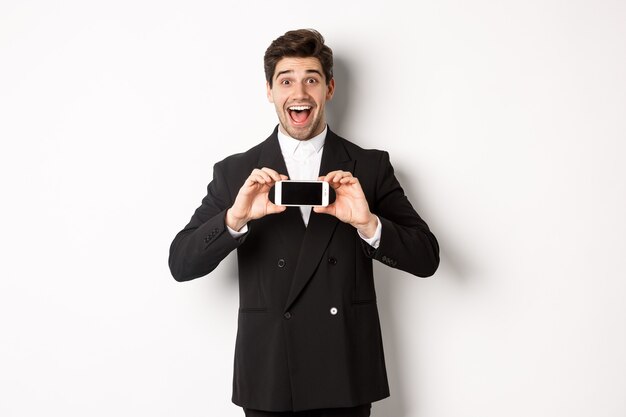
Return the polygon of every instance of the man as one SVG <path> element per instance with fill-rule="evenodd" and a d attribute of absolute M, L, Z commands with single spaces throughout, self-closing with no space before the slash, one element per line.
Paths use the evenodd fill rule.
<path fill-rule="evenodd" d="M 270 45 L 264 57 L 268 99 L 275 107 L 280 122 L 269 138 L 244 153 L 233 155 L 216 164 L 208 192 L 188 224 L 175 238 L 171 245 L 169 264 L 175 280 L 186 281 L 208 274 L 235 248 L 238 254 L 240 302 L 233 382 L 233 403 L 243 406 L 246 416 L 343 416 L 370 416 L 370 403 L 389 396 L 373 277 L 372 258 L 418 276 L 431 276 L 439 265 L 439 249 L 435 237 L 410 204 L 396 178 L 386 152 L 363 149 L 333 133 L 326 124 L 325 105 L 333 96 L 335 85 L 332 72 L 332 52 L 319 33 L 313 30 L 289 31 Z M 269 198 L 269 191 L 276 182 L 287 179 L 324 179 L 336 192 L 336 201 L 326 207 L 288 207 L 274 205 Z"/>

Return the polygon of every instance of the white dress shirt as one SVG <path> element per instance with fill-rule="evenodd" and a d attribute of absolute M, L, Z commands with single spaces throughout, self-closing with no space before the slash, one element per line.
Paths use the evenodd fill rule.
<path fill-rule="evenodd" d="M 289 180 L 317 180 L 320 168 L 323 149 L 327 132 L 327 126 L 320 134 L 308 140 L 304 141 L 294 139 L 282 133 L 279 128 L 278 135 L 278 139 L 282 154 L 288 171 Z M 312 206 L 299 206 L 305 226 L 308 227 Z"/>
<path fill-rule="evenodd" d="M 326 125 L 324 130 L 318 135 L 310 139 L 305 141 L 294 139 L 278 130 L 278 139 L 282 155 L 287 168 L 289 179 L 294 180 L 318 180 L 324 145 L 328 129 Z M 378 225 L 375 233 L 372 238 L 366 238 L 357 230 L 359 236 L 371 246 L 378 249 L 383 226 L 377 216 Z M 305 226 L 307 226 L 311 215 L 312 206 L 299 206 Z M 240 231 L 236 231 L 227 226 L 229 232 L 235 239 L 242 236 L 248 231 L 247 224 Z"/>

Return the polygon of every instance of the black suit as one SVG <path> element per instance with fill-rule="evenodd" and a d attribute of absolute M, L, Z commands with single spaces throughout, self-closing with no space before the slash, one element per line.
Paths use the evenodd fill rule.
<path fill-rule="evenodd" d="M 306 229 L 298 207 L 248 223 L 249 231 L 242 239 L 234 239 L 225 228 L 225 212 L 232 205 L 239 189 L 254 168 L 269 167 L 282 174 L 287 173 L 277 138 L 277 130 L 265 141 L 244 153 L 231 156 L 215 165 L 213 181 L 208 185 L 208 193 L 186 227 L 175 238 L 171 246 L 169 265 L 174 278 L 181 282 L 209 274 L 234 248 L 238 251 L 240 302 L 233 382 L 233 402 L 247 408 L 276 411 L 356 406 L 382 399 L 389 395 L 372 269 L 372 258 L 418 276 L 431 276 L 440 262 L 437 240 L 412 207 L 395 177 L 386 152 L 363 149 L 329 131 L 325 141 L 320 171 L 323 175 L 334 170 L 350 171 L 359 179 L 371 211 L 378 216 L 382 224 L 380 247 L 375 250 L 360 238 L 354 228 L 329 215 L 312 213 Z"/>

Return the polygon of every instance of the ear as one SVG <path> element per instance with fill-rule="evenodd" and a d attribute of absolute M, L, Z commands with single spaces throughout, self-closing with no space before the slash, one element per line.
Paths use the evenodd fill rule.
<path fill-rule="evenodd" d="M 268 100 L 270 103 L 274 103 L 273 97 L 272 94 L 272 89 L 268 81 L 266 81 L 266 92 Z"/>
<path fill-rule="evenodd" d="M 332 78 L 327 85 L 327 89 L 326 98 L 327 101 L 331 100 L 334 94 L 335 87 L 335 83 L 334 78 Z"/>

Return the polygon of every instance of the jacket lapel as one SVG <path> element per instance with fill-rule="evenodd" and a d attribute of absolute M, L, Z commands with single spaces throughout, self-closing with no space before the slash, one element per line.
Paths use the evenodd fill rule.
<path fill-rule="evenodd" d="M 308 226 L 305 232 L 285 309 L 288 310 L 309 282 L 327 247 L 339 220 L 333 216 L 312 212 Z M 320 176 L 336 170 L 340 170 L 353 172 L 355 161 L 351 159 L 341 141 L 329 128 L 325 141 L 320 169 Z M 300 212 L 296 210 L 299 217 Z"/>
<path fill-rule="evenodd" d="M 276 127 L 273 132 L 263 143 L 258 162 L 257 168 L 267 167 L 276 170 L 278 173 L 287 175 L 287 168 L 284 160 L 282 154 L 278 140 L 278 127 Z"/>

